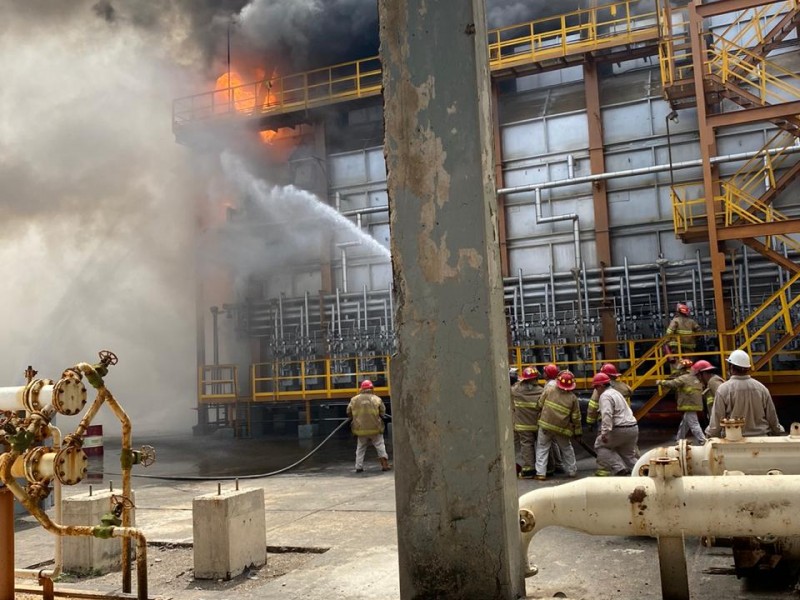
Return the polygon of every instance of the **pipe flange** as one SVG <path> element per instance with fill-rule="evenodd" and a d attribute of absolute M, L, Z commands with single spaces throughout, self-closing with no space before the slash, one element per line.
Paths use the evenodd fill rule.
<path fill-rule="evenodd" d="M 790 432 L 789 436 L 793 438 L 800 437 L 800 423 L 796 422 L 793 422 L 790 427 Z"/>
<path fill-rule="evenodd" d="M 27 481 L 31 483 L 36 483 L 41 482 L 44 478 L 42 474 L 42 459 L 51 449 L 44 446 L 38 446 L 25 453 L 23 460 L 24 475 Z"/>
<path fill-rule="evenodd" d="M 45 385 L 52 385 L 52 381 L 48 379 L 36 379 L 27 384 L 23 391 L 23 404 L 28 411 L 31 412 L 40 411 L 42 406 L 39 400 L 39 393 Z"/>
<path fill-rule="evenodd" d="M 520 531 L 524 533 L 528 533 L 532 531 L 535 527 L 535 518 L 533 514 L 530 510 L 526 509 L 520 509 L 519 514 L 519 519 Z"/>
<path fill-rule="evenodd" d="M 87 393 L 86 388 L 81 381 L 73 377 L 68 377 L 60 379 L 54 386 L 52 394 L 52 403 L 54 407 L 60 414 L 69 416 L 77 414 L 84 408 L 87 400 Z"/>
<path fill-rule="evenodd" d="M 88 470 L 88 460 L 86 454 L 82 449 L 72 446 L 68 446 L 59 451 L 56 456 L 54 466 L 55 475 L 62 484 L 67 485 L 74 485 L 80 482 L 84 477 Z"/>

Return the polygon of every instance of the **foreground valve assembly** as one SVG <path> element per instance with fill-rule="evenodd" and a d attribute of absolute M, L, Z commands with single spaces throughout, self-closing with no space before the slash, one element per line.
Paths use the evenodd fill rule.
<path fill-rule="evenodd" d="M 146 539 L 140 530 L 131 527 L 131 466 L 152 464 L 155 454 L 151 447 L 135 450 L 131 449 L 131 424 L 128 416 L 105 385 L 104 378 L 118 359 L 112 352 L 105 350 L 99 353 L 99 362 L 95 364 L 79 363 L 64 370 L 59 380 L 35 379 L 37 372 L 30 367 L 26 370 L 27 385 L 0 388 L 0 512 L 0 600 L 13 600 L 15 577 L 36 576 L 43 587 L 46 597 L 52 597 L 52 579 L 57 576 L 60 568 L 60 543 L 56 544 L 56 566 L 50 571 L 14 570 L 13 503 L 14 498 L 50 532 L 58 536 L 92 536 L 105 539 L 114 537 L 122 539 L 122 560 L 123 592 L 131 592 L 131 539 L 136 541 L 137 597 L 147 599 Z M 60 524 L 60 485 L 76 485 L 86 476 L 88 463 L 83 444 L 88 428 L 99 410 L 105 403 L 122 425 L 122 495 L 115 498 L 115 518 L 96 525 L 66 526 Z M 51 423 L 56 415 L 74 416 L 83 411 L 87 403 L 87 390 L 84 380 L 96 390 L 97 394 L 74 431 L 62 438 L 61 432 Z M 56 489 L 56 521 L 52 520 L 41 507 L 43 499 L 49 496 Z"/>

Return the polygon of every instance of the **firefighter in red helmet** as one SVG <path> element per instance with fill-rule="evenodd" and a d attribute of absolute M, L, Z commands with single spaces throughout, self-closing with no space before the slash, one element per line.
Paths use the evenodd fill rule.
<path fill-rule="evenodd" d="M 565 470 L 568 477 L 575 477 L 577 473 L 577 466 L 571 438 L 581 436 L 581 416 L 577 397 L 573 392 L 576 386 L 575 377 L 570 371 L 564 370 L 559 373 L 556 379 L 556 388 L 547 391 L 543 396 L 541 413 L 539 417 L 539 429 L 536 448 L 536 471 L 535 480 L 546 480 L 547 466 L 551 445 L 556 444 L 560 449 Z"/>
<path fill-rule="evenodd" d="M 671 353 L 676 355 L 684 353 L 695 353 L 697 345 L 697 338 L 696 334 L 701 331 L 700 325 L 690 316 L 691 312 L 687 304 L 683 303 L 679 303 L 676 308 L 676 312 L 674 317 L 668 326 L 666 333 L 670 337 L 669 344 L 669 348 Z"/>
<path fill-rule="evenodd" d="M 387 471 L 391 469 L 388 459 L 383 436 L 384 424 L 385 406 L 381 398 L 373 393 L 374 387 L 371 380 L 366 379 L 360 383 L 360 393 L 350 399 L 347 409 L 347 415 L 351 420 L 351 430 L 358 440 L 356 452 L 355 470 L 358 474 L 363 471 L 363 465 L 367 447 L 370 444 L 374 446 L 378 455 L 382 471 Z"/>
<path fill-rule="evenodd" d="M 630 408 L 621 394 L 611 387 L 612 380 L 606 373 L 598 372 L 593 379 L 592 384 L 599 394 L 600 429 L 595 442 L 595 448 L 597 455 L 598 470 L 595 475 L 629 475 L 636 462 L 636 448 L 638 440 L 638 424 Z"/>
<path fill-rule="evenodd" d="M 538 384 L 539 374 L 535 367 L 529 366 L 524 368 L 518 377 L 518 381 L 512 386 L 511 391 L 514 419 L 514 435 L 515 447 L 519 447 L 520 452 L 521 468 L 519 476 L 525 478 L 534 476 L 536 434 L 541 407 L 540 400 L 544 389 Z"/>

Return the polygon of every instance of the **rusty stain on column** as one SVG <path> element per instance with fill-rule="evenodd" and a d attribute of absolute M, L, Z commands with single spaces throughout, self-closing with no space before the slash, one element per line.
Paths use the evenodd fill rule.
<path fill-rule="evenodd" d="M 499 114 L 499 102 L 497 82 L 493 81 L 491 86 L 492 94 L 492 123 L 494 146 L 494 168 L 495 182 L 498 188 L 505 187 L 504 179 L 502 149 L 502 141 Z M 509 269 L 506 226 L 505 196 L 500 194 L 497 198 L 497 217 L 501 273 L 503 277 L 509 277 Z"/>
<path fill-rule="evenodd" d="M 728 329 L 729 323 L 724 296 L 722 275 L 726 268 L 724 254 L 721 250 L 717 232 L 717 198 L 719 194 L 719 182 L 716 176 L 717 170 L 711 165 L 710 158 L 717 155 L 716 147 L 715 132 L 707 123 L 708 111 L 704 89 L 704 79 L 703 75 L 706 56 L 703 40 L 703 21 L 696 11 L 700 0 L 694 0 L 689 5 L 689 23 L 698 124 L 701 151 L 706 213 L 708 226 L 708 233 L 717 331 L 724 331 Z"/>
<path fill-rule="evenodd" d="M 502 280 L 500 263 L 484 0 L 379 0 L 379 10 L 384 92 L 385 148 L 389 199 L 398 350 L 392 361 L 393 445 L 395 452 L 400 590 L 402 599 L 513 599 L 525 593 L 518 551 L 519 538 Z"/>
<path fill-rule="evenodd" d="M 584 81 L 587 115 L 590 167 L 592 175 L 603 174 L 605 170 L 604 151 L 599 82 L 596 64 L 589 60 L 584 67 Z M 606 183 L 604 179 L 593 183 L 592 189 L 595 225 L 595 239 L 597 260 L 602 269 L 613 266 L 610 235 L 610 223 Z M 600 310 L 604 358 L 613 359 L 618 357 L 616 320 L 612 300 L 606 294 L 605 286 L 602 286 L 603 295 Z"/>

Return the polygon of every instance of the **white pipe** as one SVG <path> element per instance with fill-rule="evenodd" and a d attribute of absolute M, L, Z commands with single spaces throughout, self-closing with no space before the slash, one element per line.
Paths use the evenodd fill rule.
<path fill-rule="evenodd" d="M 795 518 L 800 507 L 800 476 L 792 475 L 770 476 L 726 476 L 685 478 L 673 472 L 671 465 L 654 465 L 652 477 L 608 478 L 591 478 L 530 492 L 520 498 L 521 557 L 525 576 L 535 575 L 538 569 L 527 561 L 529 545 L 535 534 L 546 527 L 559 526 L 594 535 L 677 537 L 682 535 L 727 537 L 776 535 L 785 536 L 800 536 L 800 519 Z"/>
<path fill-rule="evenodd" d="M 15 386 L 13 387 L 0 387 L 0 410 L 9 411 L 20 411 L 25 410 L 23 399 L 23 393 L 26 386 Z M 52 392 L 52 386 L 45 386 L 50 388 L 49 391 Z"/>
<path fill-rule="evenodd" d="M 719 438 L 710 438 L 704 446 L 691 446 L 683 439 L 676 446 L 656 448 L 644 453 L 633 468 L 633 476 L 647 476 L 651 459 L 660 458 L 677 458 L 683 475 L 698 475 L 702 476 L 721 475 L 726 471 L 738 471 L 748 475 L 763 475 L 772 470 L 778 470 L 787 475 L 800 475 L 800 436 L 789 436 L 757 437 L 745 437 L 737 442 Z M 798 424 L 792 424 L 793 432 Z"/>
<path fill-rule="evenodd" d="M 620 177 L 627 177 L 667 171 L 671 169 L 681 169 L 702 166 L 703 159 L 691 160 L 618 171 L 552 181 L 497 189 L 496 194 L 508 194 L 535 191 L 543 189 L 588 183 Z M 786 147 L 773 148 L 766 151 L 762 150 L 712 157 L 709 161 L 711 165 L 748 159 L 761 155 L 790 154 L 800 152 L 800 147 L 794 145 Z"/>
<path fill-rule="evenodd" d="M 568 178 L 570 179 L 574 178 L 574 172 L 575 162 L 574 155 L 570 154 L 567 157 L 567 170 Z"/>

